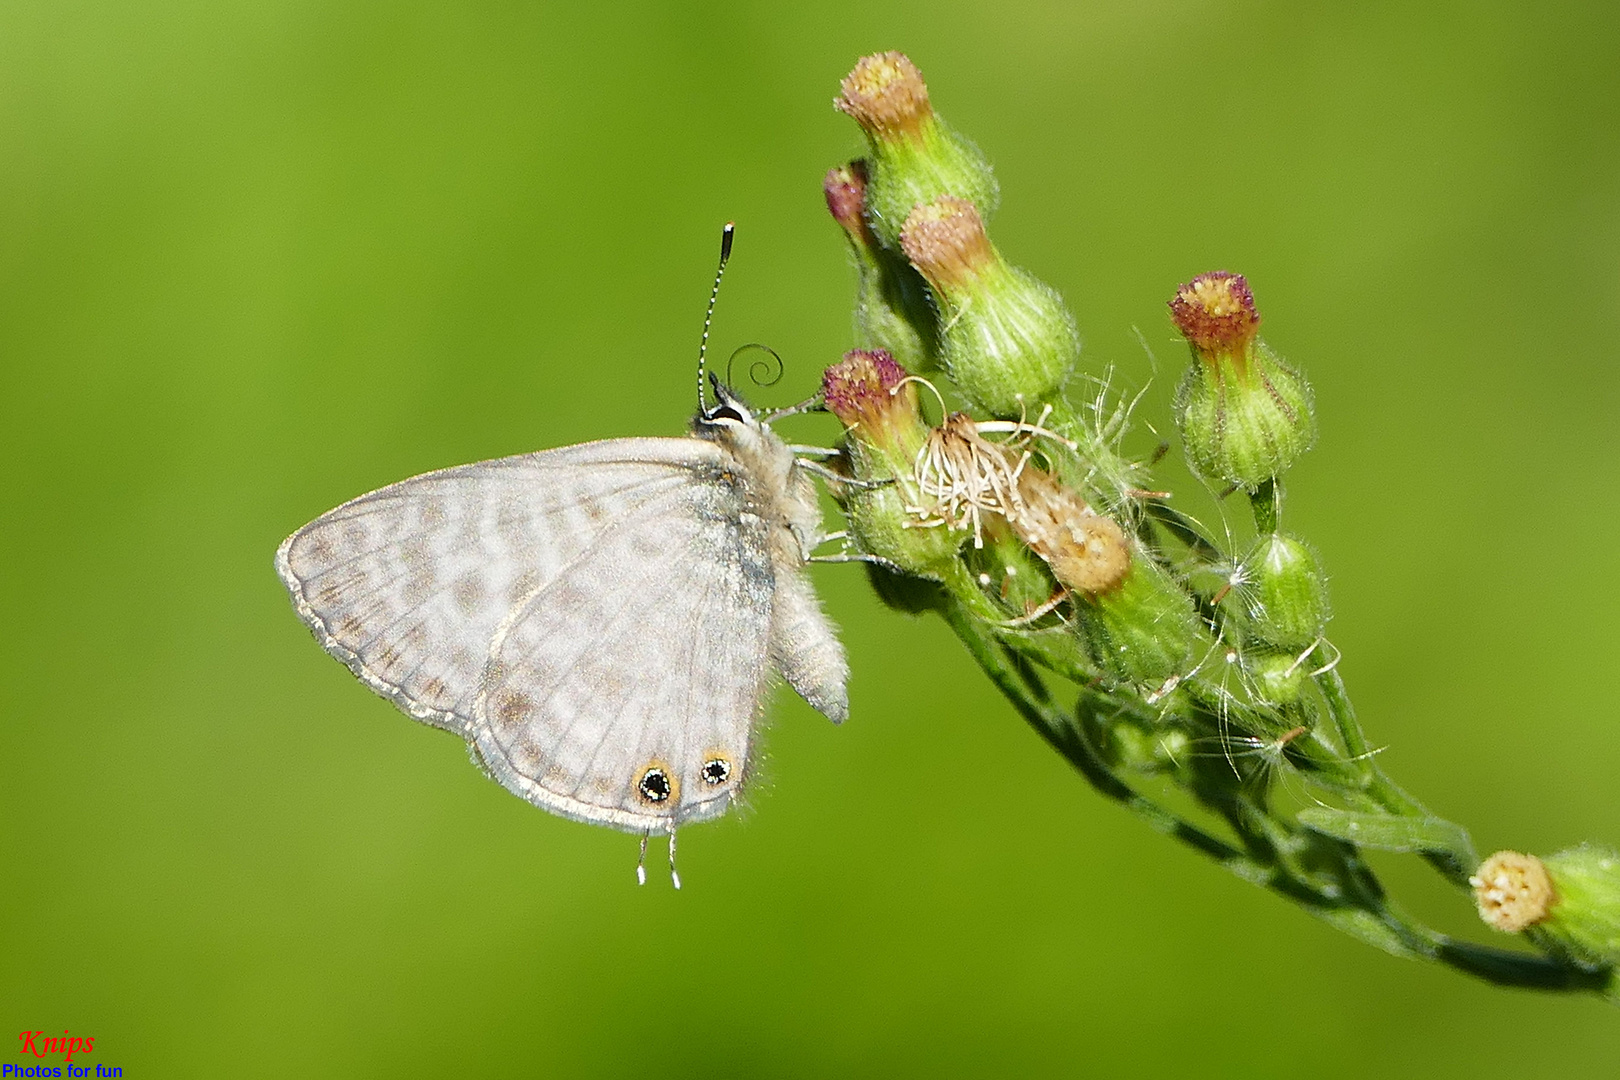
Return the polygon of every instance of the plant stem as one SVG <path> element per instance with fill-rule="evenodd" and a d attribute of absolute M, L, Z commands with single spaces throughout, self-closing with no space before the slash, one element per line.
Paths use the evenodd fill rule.
<path fill-rule="evenodd" d="M 1250 499 L 1257 531 L 1262 536 L 1275 533 L 1278 527 L 1281 493 L 1275 477 L 1263 482 L 1257 490 L 1250 495 Z"/>
<path fill-rule="evenodd" d="M 1435 816 L 1387 777 L 1377 763 L 1356 717 L 1341 675 L 1336 668 L 1319 674 L 1314 678 L 1347 754 L 1360 774 L 1362 788 L 1383 810 L 1396 815 L 1417 818 L 1430 818 Z M 1469 844 L 1459 850 L 1423 853 L 1423 857 L 1451 882 L 1465 889 L 1469 888 L 1469 877 L 1480 862 L 1478 855 Z"/>
<path fill-rule="evenodd" d="M 1222 813 L 1248 842 L 1248 852 L 1233 846 L 1137 791 L 1112 771 L 1088 740 L 1077 717 L 1059 711 L 1031 688 L 1036 679 L 1025 655 L 1003 651 L 1006 647 L 959 602 L 946 601 L 941 613 L 981 668 L 1026 721 L 1101 794 L 1125 807 L 1156 831 L 1182 841 L 1242 879 L 1286 897 L 1343 932 L 1399 956 L 1433 961 L 1498 985 L 1557 992 L 1594 992 L 1620 1005 L 1620 977 L 1611 971 L 1590 972 L 1550 957 L 1514 952 L 1461 941 L 1422 925 L 1385 900 L 1376 879 L 1351 845 L 1341 844 L 1327 871 L 1336 884 L 1332 891 L 1313 884 L 1305 872 L 1280 855 L 1301 843 L 1298 824 L 1269 818 L 1261 807 Z M 1324 695 L 1347 746 L 1358 746 L 1363 756 L 1366 746 L 1337 673 L 1325 673 Z M 1360 756 L 1366 787 L 1390 812 L 1427 817 L 1427 812 Z M 1445 853 L 1434 853 L 1430 859 L 1450 877 L 1456 866 Z"/>

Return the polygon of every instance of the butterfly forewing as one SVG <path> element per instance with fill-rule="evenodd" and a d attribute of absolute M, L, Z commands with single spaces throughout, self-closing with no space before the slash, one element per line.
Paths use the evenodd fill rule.
<path fill-rule="evenodd" d="M 750 729 L 765 676 L 773 576 L 762 521 L 743 510 L 735 483 L 722 476 L 695 474 L 692 482 L 645 502 L 604 531 L 590 549 L 542 586 L 497 630 L 474 715 L 472 739 L 487 768 L 510 790 L 565 816 L 636 830 L 663 829 L 723 812 L 741 783 L 747 762 Z"/>
<path fill-rule="evenodd" d="M 347 664 L 364 682 L 419 719 L 466 734 L 497 629 L 567 567 L 586 557 L 600 536 L 714 474 L 720 455 L 714 446 L 695 439 L 624 439 L 585 444 L 443 470 L 391 485 L 334 509 L 293 534 L 278 550 L 277 568 L 299 611 L 327 650 Z"/>

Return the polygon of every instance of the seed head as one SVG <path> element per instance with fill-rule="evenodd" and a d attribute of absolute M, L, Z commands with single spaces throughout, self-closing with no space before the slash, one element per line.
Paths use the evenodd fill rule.
<path fill-rule="evenodd" d="M 1031 466 L 1021 470 L 1018 487 L 1020 506 L 1018 516 L 1011 521 L 1015 532 L 1048 564 L 1055 579 L 1071 590 L 1088 597 L 1114 589 L 1124 578 L 1131 565 L 1130 548 L 1119 525 L 1110 518 L 1096 513 L 1076 492 L 1064 486 L 1049 473 Z"/>

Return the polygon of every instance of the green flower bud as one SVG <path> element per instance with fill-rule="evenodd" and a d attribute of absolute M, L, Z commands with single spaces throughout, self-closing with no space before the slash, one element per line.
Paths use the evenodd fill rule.
<path fill-rule="evenodd" d="M 1192 740 L 1186 731 L 1178 727 L 1150 729 L 1124 717 L 1093 730 L 1092 737 L 1101 756 L 1110 766 L 1148 775 L 1178 772 L 1185 768 L 1193 756 Z"/>
<path fill-rule="evenodd" d="M 1178 388 L 1173 409 L 1192 468 L 1208 479 L 1239 486 L 1251 492 L 1288 469 L 1315 439 L 1310 390 L 1302 375 L 1281 361 L 1256 335 L 1260 319 L 1246 280 L 1240 275 L 1214 271 L 1183 285 L 1169 303 L 1173 321 L 1192 346 L 1195 361 Z"/>
<path fill-rule="evenodd" d="M 1081 343 L 1074 322 L 1060 295 L 1031 275 L 1006 263 L 988 240 L 980 214 L 970 201 L 946 196 L 913 210 L 900 237 L 904 252 L 933 288 L 941 319 L 940 357 L 944 367 L 965 397 L 985 411 L 1002 418 L 1017 418 L 1058 397 L 1078 358 Z"/>
<path fill-rule="evenodd" d="M 871 232 L 863 210 L 868 172 L 865 161 L 858 160 L 829 171 L 823 183 L 828 210 L 846 233 L 858 273 L 855 315 L 857 342 L 861 347 L 885 350 L 901 365 L 913 371 L 926 371 L 936 366 L 938 327 L 927 285 L 918 272 L 899 254 L 881 246 Z"/>
<path fill-rule="evenodd" d="M 1282 649 L 1304 649 L 1320 637 L 1329 617 L 1325 582 L 1313 554 L 1300 542 L 1279 532 L 1262 538 L 1245 565 L 1251 584 L 1240 593 L 1246 603 L 1249 627 L 1259 639 Z"/>
<path fill-rule="evenodd" d="M 1061 594 L 1046 566 L 1010 529 L 1005 519 L 989 517 L 982 528 L 982 547 L 970 547 L 963 552 L 964 561 L 983 593 L 999 603 L 1009 618 L 1024 618 L 1050 608 L 1054 594 Z"/>
<path fill-rule="evenodd" d="M 858 122 L 867 136 L 870 152 L 871 175 L 865 201 L 866 217 L 880 243 L 892 250 L 898 248 L 901 228 L 914 207 L 948 194 L 972 201 L 986 218 L 994 212 L 998 199 L 997 185 L 986 157 L 968 140 L 950 129 L 933 111 L 926 86 L 916 66 L 901 52 L 886 52 L 863 57 L 841 84 L 841 94 L 833 104 Z"/>
<path fill-rule="evenodd" d="M 1620 966 L 1620 854 L 1594 845 L 1583 845 L 1547 857 L 1543 862 L 1556 898 L 1542 927 L 1548 935 L 1567 947 L 1577 958 L 1595 966 Z"/>
<path fill-rule="evenodd" d="M 846 486 L 840 492 L 850 529 L 864 551 L 884 559 L 908 573 L 935 578 L 942 577 L 942 564 L 952 560 L 966 535 L 951 529 L 922 527 L 914 510 L 920 499 L 914 465 L 931 432 L 919 413 L 915 383 L 905 382 L 908 373 L 884 351 L 853 350 L 824 372 L 822 393 L 826 406 L 846 427 L 844 446 L 853 476 L 867 486 Z"/>
<path fill-rule="evenodd" d="M 1096 660 L 1119 681 L 1137 687 L 1152 697 L 1169 693 L 1213 647 L 1213 638 L 1194 608 L 1190 596 L 1151 558 L 1136 557 L 1117 587 L 1079 605 L 1080 627 Z"/>
<path fill-rule="evenodd" d="M 1300 662 L 1298 655 L 1287 653 L 1262 652 L 1243 656 L 1243 662 L 1253 683 L 1255 695 L 1263 702 L 1280 707 L 1292 706 L 1299 703 L 1309 682 L 1309 664 Z"/>

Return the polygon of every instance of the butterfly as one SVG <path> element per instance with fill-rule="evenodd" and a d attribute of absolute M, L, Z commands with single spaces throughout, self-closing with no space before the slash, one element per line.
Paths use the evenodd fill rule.
<path fill-rule="evenodd" d="M 408 479 L 346 502 L 294 532 L 277 549 L 275 566 L 299 614 L 323 647 L 368 686 L 416 719 L 461 735 L 479 767 L 511 792 L 562 817 L 643 833 L 674 833 L 679 826 L 719 816 L 738 798 L 751 772 L 756 723 L 774 671 L 815 709 L 837 723 L 846 718 L 848 662 L 803 568 L 824 536 L 810 468 L 720 380 L 711 378 L 715 403 L 702 402 L 688 437 L 608 439 L 451 468 Z M 720 269 L 731 244 L 727 226 Z"/>
<path fill-rule="evenodd" d="M 846 657 L 803 569 L 822 533 L 812 480 L 788 446 L 716 379 L 716 405 L 699 413 L 688 437 L 603 440 L 441 470 L 396 483 L 342 504 L 290 535 L 276 553 L 276 567 L 297 611 L 326 650 L 347 665 L 362 682 L 416 719 L 463 736 L 479 766 L 510 791 L 560 816 L 637 832 L 664 832 L 723 813 L 739 794 L 749 773 L 755 723 L 773 670 L 819 712 L 838 723 L 847 716 Z"/>

